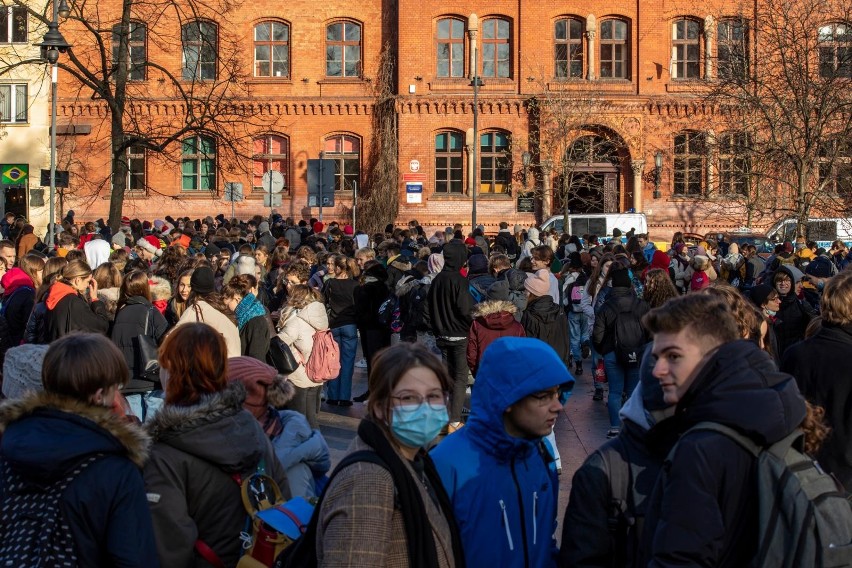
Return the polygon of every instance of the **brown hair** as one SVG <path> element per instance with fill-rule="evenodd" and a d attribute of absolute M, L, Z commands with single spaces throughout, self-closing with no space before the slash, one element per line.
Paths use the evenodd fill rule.
<path fill-rule="evenodd" d="M 140 270 L 134 270 L 127 274 L 121 283 L 117 307 L 120 310 L 127 302 L 128 298 L 135 296 L 140 296 L 151 302 L 151 295 L 150 286 L 147 274 Z"/>
<path fill-rule="evenodd" d="M 661 306 L 670 299 L 680 295 L 671 280 L 668 271 L 659 268 L 655 268 L 648 271 L 645 277 L 645 287 L 643 293 L 643 298 L 649 305 L 653 309 Z"/>
<path fill-rule="evenodd" d="M 227 349 L 223 336 L 209 325 L 202 323 L 187 323 L 179 326 L 168 335 L 159 351 L 159 359 L 161 366 L 169 373 L 165 388 L 165 400 L 167 404 L 182 405 L 191 405 L 197 403 L 204 394 L 219 392 L 227 386 Z"/>
<path fill-rule="evenodd" d="M 612 254 L 606 253 L 598 259 L 598 265 L 593 271 L 589 279 L 588 290 L 589 295 L 592 299 L 593 302 L 600 290 L 598 289 L 605 287 L 608 278 L 610 277 L 608 273 L 602 282 L 599 282 L 600 276 L 604 266 L 608 262 L 614 262 L 615 258 Z"/>
<path fill-rule="evenodd" d="M 82 277 L 88 277 L 92 275 L 92 270 L 86 261 L 77 259 L 77 260 L 69 261 L 62 269 L 60 273 L 60 280 L 66 283 L 68 283 L 75 278 Z"/>
<path fill-rule="evenodd" d="M 315 301 L 321 301 L 321 296 L 319 292 L 310 286 L 303 284 L 299 284 L 292 287 L 289 292 L 286 305 L 293 308 L 300 309 Z"/>
<path fill-rule="evenodd" d="M 828 280 L 825 285 L 820 303 L 822 317 L 825 323 L 841 326 L 849 325 L 852 321 L 852 270 L 847 269 Z"/>
<path fill-rule="evenodd" d="M 552 249 L 547 245 L 541 245 L 533 248 L 530 252 L 531 258 L 534 260 L 547 263 L 548 265 L 552 263 L 554 258 L 554 254 Z"/>
<path fill-rule="evenodd" d="M 827 425 L 825 421 L 825 412 L 822 407 L 805 401 L 806 407 L 806 416 L 800 427 L 804 433 L 804 452 L 812 456 L 817 454 L 831 430 Z"/>
<path fill-rule="evenodd" d="M 42 282 L 43 272 L 41 276 L 37 272 L 43 271 L 45 266 L 45 260 L 41 255 L 28 253 L 19 259 L 19 268 L 31 278 L 36 288 L 40 286 Z"/>
<path fill-rule="evenodd" d="M 755 314 L 752 304 L 743 297 L 739 290 L 729 285 L 720 283 L 700 291 L 705 294 L 718 297 L 727 303 L 740 331 L 740 337 L 746 339 L 750 338 L 756 325 L 760 326 L 755 320 Z"/>
<path fill-rule="evenodd" d="M 94 271 L 92 275 L 98 285 L 98 289 L 115 288 L 122 286 L 122 279 L 121 272 L 110 262 L 105 262 L 98 266 Z"/>
<path fill-rule="evenodd" d="M 224 285 L 221 293 L 224 298 L 234 298 L 241 299 L 251 293 L 251 290 L 257 286 L 257 280 L 254 276 L 247 274 L 243 274 L 232 277 L 227 284 Z"/>
<path fill-rule="evenodd" d="M 46 352 L 42 366 L 42 382 L 46 391 L 70 397 L 85 402 L 100 389 L 107 389 L 112 386 L 125 384 L 129 378 L 129 371 L 123 355 L 112 341 L 100 334 L 74 332 L 66 335 L 53 342 Z"/>
<path fill-rule="evenodd" d="M 345 274 L 347 278 L 352 278 L 352 271 L 348 261 L 347 257 L 341 254 L 330 255 L 327 262 L 335 267 L 336 272 L 340 273 L 341 272 Z"/>
<path fill-rule="evenodd" d="M 489 274 L 494 275 L 506 269 L 512 268 L 511 261 L 507 255 L 503 254 L 493 254 L 489 260 Z"/>
<path fill-rule="evenodd" d="M 708 349 L 729 342 L 742 338 L 738 324 L 726 301 L 716 295 L 702 294 L 689 294 L 670 299 L 663 306 L 653 309 L 642 318 L 642 324 L 651 334 L 664 333 L 676 334 L 686 329 L 693 338 Z"/>
<path fill-rule="evenodd" d="M 385 423 L 390 415 L 392 406 L 391 393 L 408 370 L 418 367 L 424 367 L 434 372 L 438 378 L 442 391 L 448 394 L 451 390 L 452 382 L 447 369 L 442 360 L 421 343 L 401 342 L 381 350 L 373 357 L 368 383 L 369 396 L 367 408 L 367 413 L 378 424 L 387 430 Z M 379 415 L 386 418 L 381 419 Z"/>
<path fill-rule="evenodd" d="M 290 275 L 295 275 L 298 279 L 300 283 L 307 283 L 310 277 L 310 266 L 302 262 L 293 262 L 286 267 L 282 274 L 283 279 Z"/>

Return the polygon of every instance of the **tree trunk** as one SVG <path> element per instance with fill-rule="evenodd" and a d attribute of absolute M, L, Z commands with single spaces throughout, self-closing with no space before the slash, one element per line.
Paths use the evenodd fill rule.
<path fill-rule="evenodd" d="M 111 172 L 111 186 L 108 224 L 114 235 L 120 230 L 121 219 L 123 214 L 123 202 L 127 185 L 128 164 L 125 159 L 124 142 L 125 135 L 121 115 L 112 114 L 111 123 L 111 153 L 112 157 Z"/>

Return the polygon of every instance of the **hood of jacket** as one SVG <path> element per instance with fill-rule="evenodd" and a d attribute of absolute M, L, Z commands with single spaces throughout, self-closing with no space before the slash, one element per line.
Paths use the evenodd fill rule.
<path fill-rule="evenodd" d="M 539 239 L 541 234 L 537 228 L 530 228 L 527 233 L 527 239 L 534 244 L 537 245 L 541 244 Z"/>
<path fill-rule="evenodd" d="M 511 301 L 497 300 L 486 300 L 475 305 L 471 313 L 472 317 L 477 318 L 486 318 L 493 315 L 498 315 L 502 313 L 508 313 L 511 317 L 517 312 L 517 308 Z"/>
<path fill-rule="evenodd" d="M 414 275 L 409 272 L 405 275 L 397 282 L 395 290 L 395 295 L 401 298 L 408 295 L 413 290 L 423 284 L 427 284 L 431 283 L 431 278 L 428 276 L 423 278 L 421 274 Z"/>
<path fill-rule="evenodd" d="M 27 287 L 34 288 L 34 283 L 30 276 L 25 273 L 20 267 L 13 267 L 0 278 L 0 284 L 4 289 L 4 294 L 8 299 L 18 288 Z"/>
<path fill-rule="evenodd" d="M 388 279 L 388 273 L 386 268 L 380 264 L 376 264 L 371 266 L 364 271 L 364 277 L 365 283 L 372 281 L 386 282 Z"/>
<path fill-rule="evenodd" d="M 664 270 L 668 270 L 670 262 L 670 258 L 666 253 L 659 250 L 655 250 L 652 256 L 652 259 L 650 265 L 650 269 L 659 268 Z"/>
<path fill-rule="evenodd" d="M 771 356 L 749 341 L 742 340 L 724 344 L 711 356 L 677 406 L 676 416 L 687 428 L 703 421 L 717 422 L 735 428 L 760 445 L 768 445 L 783 439 L 802 423 L 806 413 L 805 402 L 793 377 L 778 370 Z M 756 407 L 762 411 L 755 412 Z"/>
<path fill-rule="evenodd" d="M 78 295 L 77 291 L 69 285 L 63 282 L 56 282 L 51 285 L 45 304 L 48 310 L 53 310 L 60 301 L 67 296 L 72 295 Z"/>
<path fill-rule="evenodd" d="M 108 261 L 111 250 L 110 244 L 106 240 L 100 239 L 96 239 L 85 242 L 84 250 L 88 263 L 92 270 L 93 270 L 102 264 Z"/>
<path fill-rule="evenodd" d="M 254 469 L 262 456 L 263 448 L 257 444 L 259 426 L 255 418 L 242 407 L 246 396 L 245 386 L 238 382 L 231 382 L 224 390 L 214 393 L 204 394 L 196 404 L 185 406 L 169 404 L 164 405 L 151 421 L 146 424 L 146 428 L 155 442 L 163 443 L 213 464 L 230 473 L 248 471 Z"/>
<path fill-rule="evenodd" d="M 467 261 L 468 256 L 468 252 L 466 247 L 463 243 L 453 240 L 444 245 L 443 251 L 444 261 L 444 266 L 441 272 L 458 272 L 464 265 Z"/>
<path fill-rule="evenodd" d="M 155 275 L 150 278 L 149 282 L 152 299 L 153 301 L 162 300 L 169 300 L 172 296 L 171 286 L 168 280 L 165 278 Z"/>
<path fill-rule="evenodd" d="M 327 312 L 324 304 L 320 302 L 314 301 L 298 311 L 298 317 L 317 330 L 321 330 L 328 329 L 329 325 Z"/>
<path fill-rule="evenodd" d="M 490 344 L 481 361 L 477 375 L 477 385 L 472 394 L 470 417 L 465 427 L 472 442 L 499 461 L 508 461 L 516 457 L 526 457 L 534 448 L 539 439 L 532 440 L 512 437 L 506 432 L 503 421 L 503 415 L 507 408 L 527 396 L 574 380 L 557 354 L 546 342 L 533 338 L 501 337 Z"/>
<path fill-rule="evenodd" d="M 528 302 L 525 311 L 529 315 L 538 319 L 546 323 L 550 323 L 554 321 L 559 317 L 564 317 L 564 313 L 554 301 L 549 294 Z"/>
<path fill-rule="evenodd" d="M 64 396 L 40 391 L 22 399 L 5 401 L 0 407 L 0 433 L 2 437 L 2 454 L 11 466 L 31 479 L 52 480 L 62 476 L 85 456 L 97 453 L 124 455 L 141 468 L 147 459 L 151 439 L 143 429 L 115 415 L 110 408 L 94 406 Z"/>

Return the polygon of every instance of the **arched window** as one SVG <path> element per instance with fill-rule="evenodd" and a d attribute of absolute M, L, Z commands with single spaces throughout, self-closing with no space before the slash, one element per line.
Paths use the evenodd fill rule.
<path fill-rule="evenodd" d="M 262 77 L 288 78 L 290 74 L 290 57 L 289 53 L 290 27 L 285 23 L 274 21 L 265 21 L 254 26 L 254 76 Z"/>
<path fill-rule="evenodd" d="M 845 23 L 832 23 L 819 27 L 819 33 L 820 73 L 822 77 L 827 78 L 835 77 L 852 78 L 852 25 Z"/>
<path fill-rule="evenodd" d="M 361 77 L 361 26 L 356 23 L 347 21 L 345 22 L 336 22 L 327 26 L 326 39 L 326 77 Z"/>
<path fill-rule="evenodd" d="M 511 189 L 511 183 L 512 161 L 510 151 L 510 134 L 502 131 L 480 133 L 480 193 L 506 193 Z"/>
<path fill-rule="evenodd" d="M 464 134 L 457 132 L 439 132 L 435 138 L 435 193 L 450 194 L 463 194 L 464 150 Z"/>
<path fill-rule="evenodd" d="M 183 140 L 182 145 L 182 190 L 187 191 L 209 191 L 216 189 L 216 144 L 212 137 L 197 135 Z"/>
<path fill-rule="evenodd" d="M 747 195 L 748 187 L 751 170 L 751 159 L 750 154 L 751 146 L 748 134 L 736 131 L 723 132 L 717 139 L 719 164 L 719 191 L 723 194 L 736 194 Z"/>
<path fill-rule="evenodd" d="M 253 190 L 258 191 L 264 191 L 269 189 L 263 187 L 263 175 L 270 170 L 280 171 L 284 178 L 284 192 L 288 191 L 290 186 L 289 181 L 289 146 L 287 137 L 273 134 L 253 138 Z"/>
<path fill-rule="evenodd" d="M 747 77 L 748 73 L 748 22 L 741 18 L 728 18 L 720 21 L 717 28 L 717 48 L 718 78 L 723 79 L 741 79 Z"/>
<path fill-rule="evenodd" d="M 126 32 L 122 33 L 122 28 L 120 23 L 112 28 L 112 61 L 114 70 L 118 65 L 120 57 L 120 52 L 122 38 L 127 42 L 127 52 L 126 59 L 128 70 L 128 79 L 132 81 L 140 81 L 146 79 L 146 63 L 147 59 L 146 40 L 147 30 L 144 23 L 134 21 L 130 21 Z"/>
<path fill-rule="evenodd" d="M 583 78 L 583 40 L 584 26 L 581 20 L 574 18 L 565 18 L 556 21 L 554 28 L 555 56 L 555 77 L 560 78 Z"/>
<path fill-rule="evenodd" d="M 613 19 L 601 21 L 600 28 L 600 77 L 604 79 L 629 79 L 628 37 L 628 26 L 625 21 Z"/>
<path fill-rule="evenodd" d="M 704 193 L 706 174 L 706 147 L 704 134 L 696 131 L 684 131 L 674 136 L 674 195 L 700 195 Z"/>
<path fill-rule="evenodd" d="M 684 18 L 674 21 L 672 25 L 672 55 L 671 76 L 675 79 L 700 79 L 701 59 L 701 36 L 702 24 L 696 20 Z"/>
<path fill-rule="evenodd" d="M 438 20 L 436 32 L 436 64 L 438 77 L 464 77 L 465 57 L 465 23 L 461 20 L 454 18 L 443 18 Z"/>
<path fill-rule="evenodd" d="M 508 20 L 492 18 L 483 21 L 482 26 L 482 77 L 491 77 L 507 78 L 511 76 L 511 61 L 510 24 Z"/>
<path fill-rule="evenodd" d="M 355 183 L 360 183 L 360 152 L 361 142 L 359 138 L 349 135 L 336 135 L 326 139 L 324 147 L 325 151 L 324 159 L 335 160 L 335 191 L 352 191 Z"/>
<path fill-rule="evenodd" d="M 214 23 L 198 20 L 184 25 L 181 30 L 182 50 L 182 79 L 187 80 L 215 80 L 217 63 L 217 27 Z"/>

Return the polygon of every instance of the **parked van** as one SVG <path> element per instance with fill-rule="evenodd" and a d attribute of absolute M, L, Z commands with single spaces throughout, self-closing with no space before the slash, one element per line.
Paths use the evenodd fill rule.
<path fill-rule="evenodd" d="M 554 227 L 558 232 L 566 232 L 573 235 L 593 234 L 603 238 L 611 237 L 615 228 L 619 228 L 623 235 L 634 228 L 636 234 L 647 233 L 647 221 L 645 215 L 641 213 L 604 213 L 600 214 L 568 214 L 568 230 L 564 230 L 564 215 L 551 216 L 541 227 L 542 231 L 548 231 Z"/>
<path fill-rule="evenodd" d="M 839 239 L 845 242 L 848 246 L 852 246 L 852 218 L 809 218 L 807 223 L 805 236 L 807 240 L 816 242 L 819 247 L 829 249 L 832 242 Z M 795 241 L 796 235 L 797 219 L 792 217 L 783 219 L 775 223 L 767 232 L 767 237 L 774 242 Z"/>

